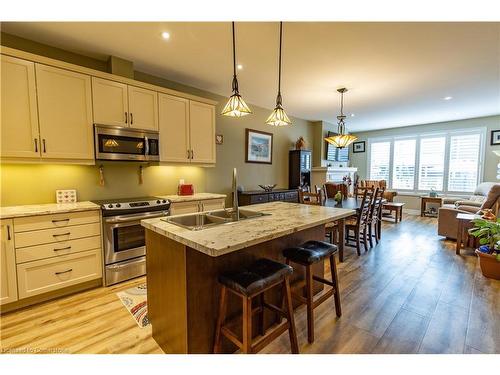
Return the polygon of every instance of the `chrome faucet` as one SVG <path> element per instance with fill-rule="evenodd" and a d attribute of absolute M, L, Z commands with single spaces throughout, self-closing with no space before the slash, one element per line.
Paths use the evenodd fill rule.
<path fill-rule="evenodd" d="M 238 200 L 237 181 L 237 170 L 235 167 L 233 170 L 233 180 L 232 184 L 233 196 L 233 212 L 235 216 L 236 221 L 239 221 L 239 213 Z"/>

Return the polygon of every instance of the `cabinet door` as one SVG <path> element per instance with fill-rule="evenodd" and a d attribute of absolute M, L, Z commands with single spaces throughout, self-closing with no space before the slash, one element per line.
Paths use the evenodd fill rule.
<path fill-rule="evenodd" d="M 128 86 L 129 112 L 130 117 L 129 121 L 130 127 L 139 129 L 158 130 L 158 93 L 154 91 L 149 90 L 132 86 Z"/>
<path fill-rule="evenodd" d="M 40 133 L 42 141 L 42 158 L 53 159 L 80 159 L 93 160 L 93 138 L 91 92 L 91 80 L 90 76 L 62 69 L 36 64 L 37 98 L 38 96 Z"/>
<path fill-rule="evenodd" d="M 195 213 L 200 211 L 200 201 L 189 201 L 185 202 L 175 202 L 171 204 L 170 209 L 170 214 L 171 216 L 184 214 Z"/>
<path fill-rule="evenodd" d="M 213 105 L 191 101 L 190 102 L 190 112 L 189 116 L 190 120 L 190 144 L 192 152 L 192 162 L 207 163 L 215 163 L 216 156 L 215 153 L 215 109 Z"/>
<path fill-rule="evenodd" d="M 188 153 L 189 147 L 189 100 L 173 96 L 163 94 L 159 94 L 159 122 L 160 144 L 160 161 L 177 162 L 190 162 Z"/>
<path fill-rule="evenodd" d="M 128 100 L 127 85 L 121 83 L 99 78 L 92 77 L 92 90 L 93 112 L 94 123 L 107 125 L 128 126 Z"/>
<path fill-rule="evenodd" d="M 1 135 L 1 143 L 0 148 L 2 157 L 20 157 L 27 158 L 40 157 L 38 117 L 36 98 L 35 70 L 34 63 L 28 61 L 7 56 L 1 56 L 1 121 L 0 125 Z"/>
<path fill-rule="evenodd" d="M 13 224 L 12 220 L 1 220 L 1 245 L 0 252 L 1 250 L 0 259 L 0 286 L 1 290 L 0 295 L 0 305 L 13 302 L 18 299 L 17 290 L 16 272 L 15 253 L 13 231 Z"/>

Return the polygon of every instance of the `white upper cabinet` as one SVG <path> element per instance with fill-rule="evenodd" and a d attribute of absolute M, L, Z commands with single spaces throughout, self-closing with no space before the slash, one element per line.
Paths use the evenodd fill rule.
<path fill-rule="evenodd" d="M 36 97 L 35 68 L 33 62 L 2 55 L 1 60 L 1 120 L 0 125 L 1 137 L 1 143 L 0 148 L 2 157 L 27 158 L 40 158 L 40 144 L 38 124 L 38 115 Z"/>
<path fill-rule="evenodd" d="M 132 86 L 128 86 L 129 116 L 129 121 L 130 127 L 139 129 L 158 130 L 158 93 L 154 91 Z"/>
<path fill-rule="evenodd" d="M 215 140 L 215 106 L 194 101 L 190 101 L 190 110 L 189 114 L 190 132 L 191 161 L 197 163 L 215 163 L 216 159 Z"/>
<path fill-rule="evenodd" d="M 92 77 L 92 93 L 93 105 L 94 123 L 107 125 L 124 126 L 128 126 L 128 92 L 126 84 L 95 77 Z"/>
<path fill-rule="evenodd" d="M 15 302 L 18 298 L 17 290 L 16 269 L 15 251 L 14 240 L 13 223 L 12 219 L 5 219 L 1 221 L 0 228 L 1 229 L 0 236 L 1 245 L 0 246 L 0 305 L 8 303 Z"/>
<path fill-rule="evenodd" d="M 190 162 L 189 139 L 189 100 L 165 94 L 159 94 L 159 121 L 160 143 L 160 161 L 171 162 Z"/>
<path fill-rule="evenodd" d="M 93 136 L 92 115 L 91 82 L 90 76 L 66 70 L 39 64 L 36 64 L 36 76 L 42 158 L 58 159 L 93 160 Z"/>

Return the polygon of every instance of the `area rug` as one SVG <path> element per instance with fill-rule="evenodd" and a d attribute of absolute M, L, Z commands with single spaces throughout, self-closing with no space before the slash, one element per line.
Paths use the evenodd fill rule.
<path fill-rule="evenodd" d="M 147 305 L 147 287 L 145 283 L 132 288 L 116 293 L 120 300 L 130 313 L 140 328 L 144 328 L 149 325 Z"/>

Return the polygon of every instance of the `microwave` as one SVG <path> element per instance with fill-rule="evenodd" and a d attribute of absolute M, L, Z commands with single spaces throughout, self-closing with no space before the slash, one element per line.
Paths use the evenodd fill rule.
<path fill-rule="evenodd" d="M 124 127 L 95 124 L 94 127 L 95 153 L 96 160 L 133 161 L 159 161 L 159 132 L 150 130 L 133 129 Z"/>

